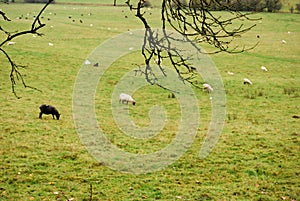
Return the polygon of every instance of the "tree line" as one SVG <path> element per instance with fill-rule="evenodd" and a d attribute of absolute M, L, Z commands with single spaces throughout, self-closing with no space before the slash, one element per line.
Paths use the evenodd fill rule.
<path fill-rule="evenodd" d="M 212 5 L 212 8 L 216 10 L 220 10 L 224 9 L 221 7 L 225 6 L 229 6 L 234 9 L 240 11 L 251 11 L 260 12 L 265 11 L 270 12 L 274 12 L 278 11 L 282 8 L 283 4 L 281 0 L 221 0 L 219 5 Z"/>
<path fill-rule="evenodd" d="M 282 7 L 283 5 L 282 0 L 221 0 L 217 1 L 213 0 L 173 0 L 173 4 L 175 7 L 179 3 L 182 5 L 188 6 L 194 8 L 198 8 L 204 4 L 205 4 L 205 6 L 210 8 L 210 10 L 220 11 L 222 10 L 226 10 L 229 8 L 232 10 L 240 11 L 261 12 L 265 11 L 270 12 L 274 12 L 279 11 Z M 145 0 L 145 5 L 151 6 L 151 0 Z"/>
<path fill-rule="evenodd" d="M 0 0 L 0 2 L 8 3 L 12 2 L 11 3 L 19 2 L 20 4 L 20 2 L 29 3 L 46 3 L 49 1 L 47 0 Z M 52 1 L 52 3 L 55 3 L 55 1 Z"/>
<path fill-rule="evenodd" d="M 24 0 L 25 3 L 46 3 L 49 1 L 47 0 Z M 55 3 L 55 1 L 51 2 L 54 3 Z"/>

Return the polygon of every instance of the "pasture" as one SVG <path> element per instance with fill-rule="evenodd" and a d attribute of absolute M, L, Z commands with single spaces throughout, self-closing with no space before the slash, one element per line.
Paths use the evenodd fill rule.
<path fill-rule="evenodd" d="M 22 98 L 18 99 L 11 93 L 10 66 L 3 54 L 0 55 L 0 94 L 0 167 L 1 171 L 0 184 L 0 200 L 124 200 L 287 200 L 291 201 L 300 200 L 299 142 L 300 120 L 292 116 L 300 116 L 300 18 L 298 14 L 276 13 L 264 13 L 255 15 L 262 18 L 255 28 L 246 34 L 241 40 L 247 44 L 254 44 L 259 34 L 259 45 L 253 50 L 240 54 L 230 54 L 222 53 L 211 56 L 222 77 L 226 92 L 226 119 L 223 131 L 217 144 L 210 155 L 203 160 L 199 159 L 198 154 L 210 123 L 211 111 L 209 95 L 201 90 L 196 90 L 200 112 L 199 128 L 193 144 L 179 160 L 166 168 L 156 172 L 143 174 L 129 174 L 113 170 L 93 158 L 83 145 L 75 129 L 72 107 L 72 95 L 77 74 L 89 54 L 101 43 L 119 34 L 133 30 L 142 28 L 141 22 L 137 20 L 127 7 L 101 7 L 53 4 L 49 6 L 41 19 L 48 25 L 40 31 L 45 34 L 41 37 L 25 36 L 15 39 L 16 45 L 4 47 L 17 64 L 27 65 L 21 70 L 26 81 L 30 86 L 37 87 L 41 92 L 23 87 L 19 81 L 16 91 Z M 154 86 L 147 86 L 138 90 L 133 95 L 137 102 L 136 107 L 129 106 L 129 114 L 137 125 L 144 126 L 149 124 L 148 111 L 157 104 L 163 106 L 169 118 L 162 133 L 148 140 L 136 140 L 124 135 L 117 127 L 112 116 L 110 104 L 113 90 L 119 79 L 127 72 L 135 67 L 132 63 L 142 63 L 142 58 L 137 51 L 121 57 L 107 70 L 99 83 L 95 97 L 95 108 L 98 121 L 110 141 L 120 148 L 128 152 L 141 154 L 154 152 L 168 145 L 174 136 L 180 116 L 180 108 L 176 99 L 168 98 L 169 92 Z M 1 27 L 11 31 L 22 30 L 29 27 L 36 12 L 42 5 L 22 4 L 0 5 L 14 22 L 1 22 Z M 61 114 L 60 120 L 53 120 L 51 116 L 43 116 L 42 120 L 38 118 L 40 104 L 50 104 L 55 106 Z M 152 15 L 158 17 L 151 21 L 157 27 L 159 23 L 159 9 L 151 9 Z M 243 77 L 251 78 L 253 85 L 249 86 L 243 85 Z M 266 66 L 269 72 L 262 72 L 260 66 Z M 229 76 L 228 71 L 234 72 Z"/>

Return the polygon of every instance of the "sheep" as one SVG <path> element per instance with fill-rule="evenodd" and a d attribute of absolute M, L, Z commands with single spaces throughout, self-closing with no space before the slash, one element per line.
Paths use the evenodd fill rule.
<path fill-rule="evenodd" d="M 234 73 L 230 71 L 227 71 L 227 74 L 230 75 L 234 75 Z"/>
<path fill-rule="evenodd" d="M 56 116 L 56 119 L 59 120 L 60 116 L 59 112 L 58 111 L 54 106 L 44 104 L 39 107 L 40 111 L 39 118 L 42 119 L 42 115 L 44 114 L 48 115 L 51 114 L 54 120 L 54 116 Z"/>
<path fill-rule="evenodd" d="M 85 60 L 84 64 L 86 65 L 90 65 L 91 63 L 89 60 Z"/>
<path fill-rule="evenodd" d="M 135 100 L 129 95 L 124 93 L 121 93 L 120 96 L 119 102 L 128 104 L 128 102 L 131 102 L 134 106 L 136 104 Z"/>
<path fill-rule="evenodd" d="M 282 44 L 286 44 L 287 42 L 284 40 L 281 41 Z"/>
<path fill-rule="evenodd" d="M 265 66 L 261 66 L 261 70 L 265 72 L 269 71 L 268 70 Z"/>
<path fill-rule="evenodd" d="M 206 90 L 211 93 L 213 90 L 212 86 L 206 83 L 203 84 L 204 90 Z"/>
<path fill-rule="evenodd" d="M 244 82 L 243 83 L 248 85 L 252 85 L 253 84 L 248 78 L 244 78 Z"/>
<path fill-rule="evenodd" d="M 13 45 L 17 43 L 15 42 L 9 41 L 7 44 L 8 45 Z"/>

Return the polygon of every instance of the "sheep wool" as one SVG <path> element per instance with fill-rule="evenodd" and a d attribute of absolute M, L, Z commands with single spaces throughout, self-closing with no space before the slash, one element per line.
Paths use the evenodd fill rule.
<path fill-rule="evenodd" d="M 124 105 L 124 103 L 128 104 L 128 102 L 131 102 L 134 106 L 136 102 L 135 101 L 130 95 L 123 93 L 120 94 L 120 98 L 119 102 L 123 103 Z"/>
<path fill-rule="evenodd" d="M 248 78 L 244 78 L 244 84 L 252 85 L 252 83 Z"/>
<path fill-rule="evenodd" d="M 261 70 L 265 72 L 269 71 L 268 70 L 265 66 L 261 66 Z"/>
<path fill-rule="evenodd" d="M 204 85 L 203 83 L 204 90 L 207 90 L 208 92 L 212 92 L 213 90 L 212 86 L 208 85 L 210 84 L 205 83 Z"/>

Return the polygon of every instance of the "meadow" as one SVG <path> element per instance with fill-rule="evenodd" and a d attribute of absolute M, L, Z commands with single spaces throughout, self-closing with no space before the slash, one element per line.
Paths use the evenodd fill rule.
<path fill-rule="evenodd" d="M 125 173 L 111 169 L 91 156 L 81 141 L 74 124 L 72 106 L 73 89 L 78 72 L 92 51 L 101 43 L 119 34 L 142 28 L 142 25 L 126 7 L 62 5 L 56 4 L 50 6 L 43 15 L 43 20 L 47 25 L 42 31 L 43 37 L 35 37 L 28 35 L 15 39 L 16 44 L 4 47 L 16 62 L 27 67 L 21 70 L 27 83 L 41 91 L 24 88 L 19 81 L 15 91 L 23 98 L 17 99 L 12 92 L 9 75 L 11 67 L 2 53 L 0 57 L 0 94 L 0 161 L 0 200 L 115 200 L 281 200 L 300 201 L 299 140 L 300 120 L 292 116 L 300 116 L 300 18 L 298 14 L 280 13 L 258 13 L 254 15 L 262 18 L 254 29 L 243 36 L 240 41 L 250 45 L 256 43 L 259 35 L 259 45 L 251 51 L 239 54 L 222 53 L 214 55 L 210 55 L 222 77 L 226 92 L 226 119 L 223 131 L 216 146 L 207 158 L 199 159 L 198 154 L 209 126 L 211 115 L 211 106 L 208 94 L 201 90 L 195 90 L 200 111 L 199 127 L 193 144 L 181 158 L 169 166 L 159 171 L 142 174 Z M 143 60 L 137 51 L 129 55 L 124 55 L 112 64 L 99 83 L 95 97 L 95 106 L 98 122 L 110 141 L 127 152 L 144 154 L 154 152 L 168 145 L 174 136 L 180 116 L 180 108 L 176 99 L 168 98 L 169 92 L 154 86 L 145 86 L 133 95 L 137 102 L 135 107 L 129 105 L 129 114 L 137 125 L 145 126 L 149 124 L 148 112 L 155 105 L 162 105 L 169 117 L 163 132 L 149 140 L 136 140 L 124 135 L 115 124 L 110 105 L 114 88 L 120 78 L 127 72 L 136 67 L 133 63 L 139 63 Z M 13 31 L 29 28 L 34 16 L 42 5 L 24 4 L 11 4 L 0 6 L 13 21 L 9 22 L 1 22 L 1 27 Z M 61 112 L 61 120 L 53 120 L 51 116 L 44 116 L 42 120 L 38 118 L 40 104 L 52 104 Z M 159 25 L 159 10 L 154 8 L 152 12 L 154 27 Z M 243 85 L 244 76 L 254 81 L 252 86 Z M 262 72 L 260 66 L 266 66 L 269 72 Z M 228 71 L 235 73 L 229 76 Z"/>

